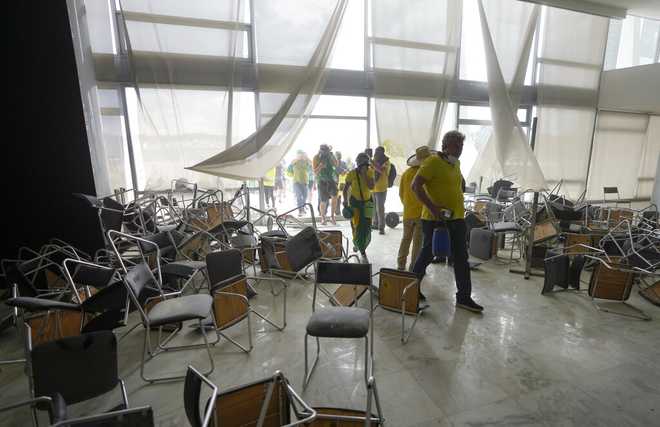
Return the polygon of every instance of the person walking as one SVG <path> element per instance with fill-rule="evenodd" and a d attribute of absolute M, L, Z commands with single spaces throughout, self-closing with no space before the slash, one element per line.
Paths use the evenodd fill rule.
<path fill-rule="evenodd" d="M 362 257 L 363 262 L 368 262 L 366 250 L 371 240 L 371 219 L 373 215 L 373 207 L 372 190 L 374 186 L 374 171 L 370 168 L 368 156 L 364 153 L 360 153 L 356 158 L 356 168 L 347 173 L 345 186 L 343 192 L 344 208 L 349 208 L 352 212 L 351 224 L 352 230 L 354 248 L 358 250 Z"/>
<path fill-rule="evenodd" d="M 329 201 L 330 202 L 331 218 L 331 223 L 336 225 L 336 204 L 337 190 L 336 173 L 337 161 L 329 146 L 325 144 L 320 144 L 319 151 L 313 158 L 313 168 L 317 183 L 319 203 L 319 210 L 321 217 L 321 224 L 326 226 L 327 222 L 326 215 Z"/>
<path fill-rule="evenodd" d="M 342 205 L 341 201 L 344 185 L 345 187 L 346 176 L 349 170 L 348 165 L 346 161 L 342 160 L 342 153 L 338 151 L 335 152 L 335 157 L 337 160 L 336 175 L 338 186 L 338 193 L 336 203 L 336 210 L 339 211 Z"/>
<path fill-rule="evenodd" d="M 376 213 L 374 224 L 374 228 L 379 229 L 379 234 L 384 235 L 385 233 L 385 204 L 387 193 L 389 180 L 389 176 L 391 165 L 389 159 L 385 154 L 385 149 L 382 145 L 375 149 L 373 157 L 372 166 L 375 172 L 375 182 L 373 191 L 373 195 Z"/>
<path fill-rule="evenodd" d="M 298 215 L 302 217 L 305 213 L 305 204 L 307 201 L 307 193 L 309 178 L 311 167 L 310 161 L 304 151 L 298 150 L 296 157 L 289 166 L 287 171 L 292 178 L 295 196 L 298 209 Z"/>
<path fill-rule="evenodd" d="M 431 150 L 426 146 L 422 146 L 417 149 L 415 154 L 408 159 L 407 163 L 409 167 L 401 176 L 399 188 L 399 194 L 403 207 L 403 233 L 399 248 L 397 262 L 397 268 L 400 270 L 406 270 L 406 265 L 411 243 L 412 247 L 411 258 L 409 270 L 412 271 L 415 262 L 419 254 L 422 240 L 422 231 L 421 222 L 422 204 L 415 194 L 412 189 L 412 183 L 417 173 L 422 162 L 431 155 Z"/>
<path fill-rule="evenodd" d="M 275 208 L 275 204 L 274 191 L 275 185 L 276 169 L 272 167 L 266 174 L 263 178 L 263 183 L 265 203 L 267 208 Z"/>
<path fill-rule="evenodd" d="M 275 169 L 275 196 L 279 204 L 283 203 L 283 199 L 285 194 L 285 185 L 284 166 L 283 162 L 279 162 Z"/>
<path fill-rule="evenodd" d="M 423 205 L 421 217 L 423 236 L 422 247 L 413 267 L 413 271 L 422 283 L 427 267 L 433 258 L 432 247 L 434 229 L 446 227 L 449 233 L 451 253 L 453 258 L 453 267 L 457 289 L 456 298 L 456 307 L 479 313 L 483 311 L 483 307 L 476 303 L 471 296 L 471 281 L 466 240 L 466 226 L 464 218 L 463 182 L 459 159 L 462 153 L 465 135 L 457 131 L 449 131 L 442 137 L 442 152 L 428 157 L 422 163 L 413 181 L 412 187 L 414 192 Z M 424 299 L 420 291 L 420 296 Z"/>

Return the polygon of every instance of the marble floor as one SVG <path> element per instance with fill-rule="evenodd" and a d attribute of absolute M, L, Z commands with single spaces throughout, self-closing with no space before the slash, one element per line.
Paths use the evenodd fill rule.
<path fill-rule="evenodd" d="M 540 296 L 542 278 L 527 279 L 507 272 L 507 267 L 494 259 L 472 272 L 474 298 L 486 308 L 482 316 L 454 308 L 453 272 L 446 265 L 431 265 L 423 286 L 431 307 L 425 311 L 406 345 L 400 342 L 400 318 L 389 311 L 375 311 L 375 375 L 387 424 L 392 427 L 517 425 L 568 426 L 660 426 L 660 309 L 641 299 L 634 290 L 629 302 L 647 311 L 654 319 L 642 321 L 597 311 L 585 294 L 565 293 Z M 267 376 L 280 369 L 298 391 L 302 390 L 304 328 L 311 311 L 311 285 L 293 281 L 288 294 L 288 327 L 281 333 L 255 319 L 254 350 L 244 355 L 224 339 L 212 350 L 217 369 L 209 376 L 221 389 Z M 366 396 L 362 372 L 363 344 L 342 340 L 323 340 L 320 363 L 303 397 L 313 405 L 364 408 Z M 183 405 L 183 383 L 147 385 L 138 377 L 142 330 L 119 342 L 120 375 L 126 380 L 131 405 L 152 405 L 159 426 L 187 426 Z M 368 253 L 375 270 L 393 266 L 401 231 L 400 225 L 383 236 L 374 233 Z M 148 364 L 149 372 L 166 373 L 184 369 L 188 363 L 205 370 L 207 361 L 203 351 L 166 353 Z M 0 406 L 27 397 L 27 383 L 20 366 L 4 366 L 0 371 Z M 89 413 L 108 409 L 120 402 L 118 391 L 74 407 L 72 413 Z M 281 303 L 263 289 L 252 301 L 253 307 L 276 316 L 281 315 Z M 13 329 L 0 335 L 1 359 L 20 355 L 19 339 Z M 1 426 L 29 426 L 28 412 L 18 410 L 0 415 Z M 240 324 L 227 331 L 233 338 L 246 339 L 245 327 Z M 180 340 L 197 340 L 200 336 L 191 328 Z M 73 375 L 88 375 L 83 368 Z"/>

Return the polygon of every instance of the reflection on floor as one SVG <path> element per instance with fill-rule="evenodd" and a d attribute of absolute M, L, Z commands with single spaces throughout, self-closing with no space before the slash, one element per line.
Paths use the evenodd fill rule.
<path fill-rule="evenodd" d="M 541 278 L 525 281 L 522 276 L 509 274 L 503 266 L 491 261 L 473 272 L 474 298 L 486 307 L 483 316 L 454 309 L 453 273 L 444 265 L 431 265 L 423 286 L 431 306 L 421 318 L 407 345 L 401 345 L 399 317 L 382 309 L 375 313 L 375 373 L 388 425 L 392 427 L 462 425 L 612 425 L 657 425 L 660 414 L 660 310 L 633 293 L 630 301 L 650 313 L 655 320 L 645 322 L 596 311 L 587 296 L 568 293 L 540 296 Z M 284 332 L 277 332 L 258 321 L 254 350 L 247 356 L 226 341 L 213 348 L 217 367 L 210 379 L 223 388 L 266 376 L 279 369 L 287 375 L 299 391 L 302 383 L 304 327 L 311 310 L 311 286 L 296 281 L 289 289 L 289 323 Z M 365 396 L 362 370 L 362 343 L 326 340 L 322 343 L 322 357 L 304 397 L 313 405 L 363 407 Z M 120 374 L 126 381 L 131 405 L 152 405 L 160 427 L 186 425 L 182 397 L 183 383 L 145 385 L 139 377 L 140 334 L 134 333 L 120 343 Z M 393 267 L 401 233 L 400 226 L 383 236 L 374 234 L 368 253 L 375 271 L 384 266 Z M 9 366 L 0 371 L 0 406 L 27 397 L 27 384 L 20 366 Z M 188 363 L 206 369 L 203 351 L 173 353 L 149 364 L 148 368 L 160 372 L 183 370 Z M 74 408 L 74 414 L 109 409 L 119 402 L 119 393 Z M 12 330 L 0 336 L 2 358 L 20 355 L 17 334 Z M 0 419 L 0 425 L 28 426 L 27 412 L 15 411 Z M 262 312 L 272 308 L 270 294 L 264 289 L 252 302 Z M 242 340 L 244 327 L 237 326 L 228 332 Z M 82 368 L 75 375 L 93 375 Z M 197 336 L 191 329 L 189 340 Z"/>

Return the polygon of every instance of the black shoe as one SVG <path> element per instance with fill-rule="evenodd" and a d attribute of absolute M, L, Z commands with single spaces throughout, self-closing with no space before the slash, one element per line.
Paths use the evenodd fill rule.
<path fill-rule="evenodd" d="M 381 235 L 385 235 L 385 231 L 383 230 L 379 230 L 379 234 Z"/>
<path fill-rule="evenodd" d="M 440 263 L 444 263 L 446 259 L 445 257 L 434 257 L 431 262 L 431 263 L 435 264 Z"/>
<path fill-rule="evenodd" d="M 419 297 L 420 301 L 426 301 L 426 297 L 423 293 L 419 292 Z"/>
<path fill-rule="evenodd" d="M 469 299 L 458 301 L 456 303 L 456 307 L 465 309 L 472 312 L 479 313 L 483 312 L 483 307 L 478 304 L 473 300 L 471 298 L 467 298 Z"/>

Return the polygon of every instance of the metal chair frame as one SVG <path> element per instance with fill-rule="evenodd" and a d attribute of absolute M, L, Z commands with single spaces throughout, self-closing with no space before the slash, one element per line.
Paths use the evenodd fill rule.
<path fill-rule="evenodd" d="M 163 340 L 162 335 L 163 330 L 162 326 L 158 328 L 158 334 L 157 345 L 155 349 L 152 348 L 150 333 L 151 327 L 148 315 L 144 310 L 139 301 L 139 295 L 135 295 L 132 287 L 126 283 L 127 290 L 134 305 L 136 306 L 141 318 L 141 322 L 144 328 L 144 337 L 140 371 L 141 378 L 145 381 L 150 383 L 179 380 L 185 378 L 185 375 L 175 376 L 147 377 L 145 373 L 145 365 L 147 360 L 151 360 L 163 352 L 183 350 L 205 347 L 208 355 L 211 367 L 205 375 L 210 374 L 214 369 L 214 361 L 211 352 L 210 346 L 218 343 L 220 339 L 220 335 L 216 334 L 217 338 L 215 342 L 209 342 L 206 332 L 201 319 L 197 320 L 205 344 L 199 344 L 172 346 L 167 346 L 167 343 L 174 338 L 183 327 L 183 322 L 180 322 L 176 328 Z M 162 300 L 166 300 L 172 297 L 180 297 L 183 293 L 179 291 L 168 293 L 164 293 L 162 289 L 162 279 L 160 265 L 160 250 L 157 244 L 139 237 L 126 234 L 114 231 L 107 232 L 112 241 L 112 234 L 113 234 L 145 244 L 154 246 L 156 251 L 156 260 L 155 260 L 158 277 L 154 276 L 152 270 L 148 269 L 152 279 L 156 284 L 161 295 L 148 298 L 145 302 L 146 307 L 151 301 Z M 117 251 L 116 253 L 124 274 L 128 274 L 128 269 Z M 215 317 L 212 309 L 210 316 L 215 328 Z M 117 250 L 113 243 L 113 249 Z"/>

